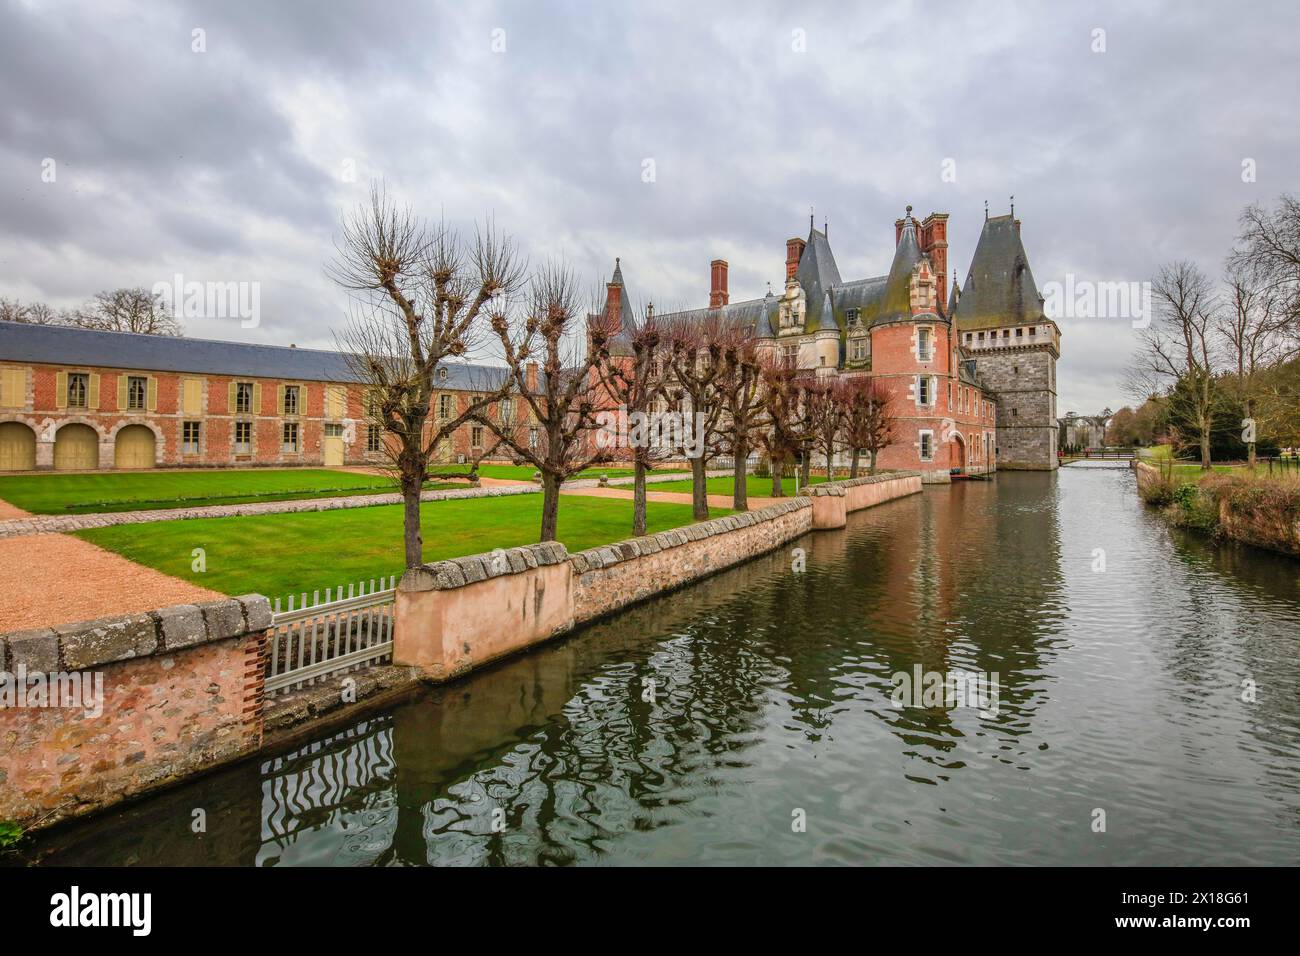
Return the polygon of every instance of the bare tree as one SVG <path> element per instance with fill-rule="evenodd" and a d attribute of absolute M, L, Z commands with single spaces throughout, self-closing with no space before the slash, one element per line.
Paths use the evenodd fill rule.
<path fill-rule="evenodd" d="M 842 446 L 843 409 L 842 394 L 831 381 L 820 378 L 810 378 L 804 382 L 803 393 L 811 450 L 818 450 L 825 457 L 827 480 L 833 479 L 833 465 L 834 455 Z M 805 467 L 805 483 L 810 476 L 811 459 L 809 454 Z"/>
<path fill-rule="evenodd" d="M 1179 261 L 1162 266 L 1152 284 L 1157 301 L 1157 317 L 1150 327 L 1140 332 L 1141 345 L 1128 374 L 1127 388 L 1137 399 L 1162 394 L 1172 421 L 1189 429 L 1198 437 L 1202 469 L 1209 470 L 1211 466 L 1210 449 L 1213 414 L 1217 403 L 1215 314 L 1216 306 L 1211 282 L 1197 266 L 1187 261 Z"/>
<path fill-rule="evenodd" d="M 723 448 L 731 453 L 733 460 L 733 511 L 748 511 L 747 490 L 749 454 L 760 442 L 769 422 L 763 391 L 763 376 L 766 363 L 752 334 L 746 331 L 726 348 L 723 355 L 724 375 L 717 385 L 723 413 L 718 429 Z"/>
<path fill-rule="evenodd" d="M 22 303 L 19 299 L 0 298 L 0 320 L 20 323 L 42 325 L 57 325 L 66 324 L 65 314 L 59 312 L 42 302 Z"/>
<path fill-rule="evenodd" d="M 1254 420 L 1257 400 L 1262 386 L 1259 373 L 1282 359 L 1284 352 L 1284 336 L 1287 318 L 1275 292 L 1262 291 L 1251 271 L 1239 263 L 1230 264 L 1225 279 L 1227 295 L 1216 317 L 1217 330 L 1225 345 L 1239 400 L 1248 419 Z M 1256 459 L 1256 443 L 1253 437 L 1247 441 L 1249 467 L 1254 468 Z"/>
<path fill-rule="evenodd" d="M 770 462 L 772 475 L 772 497 L 784 497 L 784 491 L 782 479 L 785 468 L 801 455 L 806 459 L 806 453 L 810 445 L 808 423 L 803 396 L 804 381 L 801 373 L 792 361 L 782 359 L 766 365 L 763 375 L 764 408 L 768 425 L 762 440 Z"/>
<path fill-rule="evenodd" d="M 180 337 L 183 333 L 180 323 L 159 298 L 143 287 L 132 287 L 99 292 L 84 306 L 66 314 L 66 323 L 79 327 L 98 330 Z"/>
<path fill-rule="evenodd" d="M 1250 275 L 1254 280 L 1257 291 L 1271 300 L 1276 310 L 1286 318 L 1287 329 L 1293 348 L 1300 345 L 1300 198 L 1285 194 L 1280 197 L 1277 209 L 1272 209 L 1253 203 L 1243 211 L 1239 219 L 1241 230 L 1236 247 L 1229 258 L 1230 268 Z"/>
<path fill-rule="evenodd" d="M 371 420 L 387 432 L 385 447 L 403 496 L 405 561 L 408 568 L 422 564 L 421 492 L 430 475 L 430 461 L 439 443 L 510 390 L 511 378 L 504 374 L 456 414 L 431 420 L 430 411 L 438 373 L 451 361 L 470 354 L 490 304 L 507 304 L 522 282 L 523 269 L 510 239 L 499 235 L 491 225 L 476 231 L 473 243 L 466 243 L 444 223 L 431 228 L 408 208 L 390 201 L 381 185 L 373 184 L 368 201 L 344 217 L 336 258 L 326 267 L 330 277 L 353 296 L 352 316 L 346 329 L 336 337 L 355 378 L 366 387 Z"/>
<path fill-rule="evenodd" d="M 688 451 L 692 476 L 693 515 L 696 520 L 705 520 L 709 517 L 707 494 L 707 465 L 712 453 L 716 452 L 719 422 L 724 403 L 719 389 L 727 374 L 726 352 L 735 343 L 736 331 L 716 311 L 702 317 L 682 315 L 669 322 L 665 331 L 665 356 L 672 384 L 667 390 L 669 399 L 675 401 L 682 416 L 684 430 L 688 416 L 694 445 Z"/>
<path fill-rule="evenodd" d="M 872 377 L 856 376 L 839 383 L 844 409 L 843 436 L 852 454 L 849 478 L 858 478 L 860 453 L 864 450 L 869 453 L 869 474 L 875 474 L 879 452 L 895 441 L 895 421 L 892 411 L 892 394 Z"/>
<path fill-rule="evenodd" d="M 545 265 L 532 278 L 527 311 L 522 322 L 514 321 L 504 309 L 492 312 L 491 326 L 501 343 L 512 387 L 530 409 L 537 431 L 522 441 L 518 430 L 507 430 L 488 419 L 480 419 L 522 460 L 530 463 L 542 474 L 543 506 L 540 541 L 556 540 L 560 491 L 563 482 L 593 465 L 610 460 L 612 452 L 592 442 L 602 395 L 598 367 L 608 359 L 607 344 L 614 330 L 601 320 L 587 322 L 586 348 L 580 346 L 583 314 L 576 279 L 572 271 L 560 262 Z M 527 368 L 533 356 L 540 353 L 542 376 L 535 388 L 529 388 Z"/>
<path fill-rule="evenodd" d="M 647 529 L 647 473 L 673 450 L 658 439 L 659 429 L 646 427 L 662 398 L 665 366 L 661 331 L 653 315 L 653 306 L 649 306 L 640 316 L 628 316 L 622 324 L 627 327 L 626 335 L 613 328 L 609 347 L 595 367 L 606 396 L 632 419 L 640 419 L 629 431 L 627 453 L 631 458 L 634 474 L 633 535 L 644 536 Z M 596 322 L 612 324 L 607 313 L 592 318 Z"/>

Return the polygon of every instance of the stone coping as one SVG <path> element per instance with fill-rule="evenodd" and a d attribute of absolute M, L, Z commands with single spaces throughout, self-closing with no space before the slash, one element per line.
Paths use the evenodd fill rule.
<path fill-rule="evenodd" d="M 760 509 L 722 517 L 647 536 L 627 539 L 570 555 L 562 542 L 549 542 L 435 562 L 404 572 L 398 590 L 411 591 L 451 590 L 496 577 L 515 574 L 568 561 L 576 573 L 581 574 L 590 569 L 604 567 L 761 523 L 811 506 L 811 498 L 800 496 Z"/>
<path fill-rule="evenodd" d="M 874 475 L 861 476 L 857 478 L 838 480 L 813 485 L 805 490 L 811 496 L 843 496 L 846 489 L 860 486 L 909 477 L 921 477 L 921 471 L 905 471 L 880 472 Z"/>
<path fill-rule="evenodd" d="M 162 609 L 40 629 L 12 632 L 0 636 L 0 663 L 11 674 L 21 665 L 30 673 L 85 670 L 130 659 L 169 653 L 268 629 L 272 620 L 269 599 L 256 594 L 201 603 L 178 605 Z"/>

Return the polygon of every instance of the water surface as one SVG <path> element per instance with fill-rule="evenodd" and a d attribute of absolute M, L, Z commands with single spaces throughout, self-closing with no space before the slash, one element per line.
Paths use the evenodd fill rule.
<path fill-rule="evenodd" d="M 852 516 L 847 530 L 809 535 L 787 548 L 466 679 L 339 727 L 287 753 L 220 772 L 123 809 L 49 834 L 25 855 L 51 863 L 300 865 L 761 864 L 1294 864 L 1300 857 L 1300 561 L 1172 531 L 1140 504 L 1126 470 L 1070 467 L 1055 475 L 1003 473 L 994 480 L 941 487 Z M 894 708 L 892 673 L 922 670 L 997 672 L 1000 692 L 996 716 L 968 708 Z M 190 832 L 196 808 L 206 812 L 207 833 Z M 1241 700 L 1248 679 L 1257 687 L 1256 703 Z M 1097 809 L 1105 810 L 1106 832 L 1092 829 Z M 804 549 L 807 570 L 795 572 L 796 548 Z"/>

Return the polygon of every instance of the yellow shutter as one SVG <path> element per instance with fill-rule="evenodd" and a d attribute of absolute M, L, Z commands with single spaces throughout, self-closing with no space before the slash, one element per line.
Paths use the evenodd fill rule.
<path fill-rule="evenodd" d="M 233 381 L 229 384 L 228 397 L 228 414 L 236 414 L 236 409 L 237 383 Z"/>
<path fill-rule="evenodd" d="M 59 371 L 56 375 L 56 408 L 65 408 L 67 405 L 67 391 L 68 383 L 66 371 Z"/>
<path fill-rule="evenodd" d="M 128 377 L 123 374 L 117 374 L 117 410 L 124 410 L 127 408 L 128 396 Z"/>
<path fill-rule="evenodd" d="M 194 378 L 184 379 L 183 388 L 183 409 L 186 414 L 199 415 L 202 411 L 202 380 Z"/>
<path fill-rule="evenodd" d="M 252 410 L 254 415 L 261 414 L 261 383 L 256 381 L 253 385 L 253 403 Z"/>
<path fill-rule="evenodd" d="M 147 392 L 146 407 L 148 411 L 157 411 L 157 397 L 158 385 L 156 377 L 150 375 L 147 380 Z"/>
<path fill-rule="evenodd" d="M 98 409 L 100 397 L 100 375 L 92 372 L 89 376 L 89 391 L 87 405 L 88 409 Z"/>
<path fill-rule="evenodd" d="M 282 415 L 286 415 L 286 387 L 283 383 L 277 386 L 277 398 L 278 414 Z"/>
<path fill-rule="evenodd" d="M 26 403 L 26 370 L 22 368 L 5 368 L 0 379 L 0 406 L 15 408 L 23 408 Z"/>

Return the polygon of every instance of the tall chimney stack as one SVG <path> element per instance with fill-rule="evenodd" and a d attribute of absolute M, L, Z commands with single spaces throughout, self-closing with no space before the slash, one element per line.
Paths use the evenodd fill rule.
<path fill-rule="evenodd" d="M 795 276 L 803 252 L 807 242 L 804 239 L 795 237 L 787 240 L 786 276 L 787 280 Z"/>
<path fill-rule="evenodd" d="M 728 285 L 728 263 L 721 259 L 714 259 L 711 264 L 711 274 L 710 309 L 716 309 L 728 304 L 729 300 Z"/>

